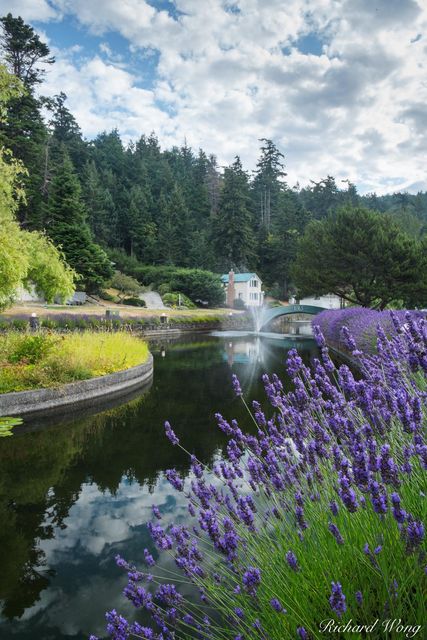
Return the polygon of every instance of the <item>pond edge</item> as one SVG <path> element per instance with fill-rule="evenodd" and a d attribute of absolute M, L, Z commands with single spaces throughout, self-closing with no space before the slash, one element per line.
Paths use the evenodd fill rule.
<path fill-rule="evenodd" d="M 56 388 L 49 388 L 8 393 L 0 395 L 0 415 L 7 416 L 15 416 L 45 412 L 50 410 L 68 406 L 74 406 L 89 402 L 94 399 L 121 394 L 132 389 L 143 385 L 153 377 L 153 357 L 151 353 L 143 364 L 110 374 L 62 385 Z"/>

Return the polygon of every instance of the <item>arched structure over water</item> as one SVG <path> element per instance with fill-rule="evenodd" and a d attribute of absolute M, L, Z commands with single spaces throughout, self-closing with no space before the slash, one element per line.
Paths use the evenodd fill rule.
<path fill-rule="evenodd" d="M 325 308 L 312 305 L 304 305 L 294 304 L 285 306 L 271 308 L 265 310 L 262 316 L 262 323 L 259 330 L 261 330 L 270 322 L 274 319 L 283 316 L 295 314 L 303 314 L 316 315 L 325 310 Z"/>

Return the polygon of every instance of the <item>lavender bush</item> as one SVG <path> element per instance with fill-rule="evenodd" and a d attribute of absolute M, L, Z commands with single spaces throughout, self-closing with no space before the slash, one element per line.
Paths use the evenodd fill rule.
<path fill-rule="evenodd" d="M 174 638 L 259 639 L 318 638 L 324 625 L 338 637 L 346 624 L 349 638 L 360 638 L 365 624 L 377 624 L 377 637 L 395 637 L 390 629 L 391 619 L 400 620 L 400 632 L 409 637 L 424 637 L 420 627 L 426 621 L 427 561 L 425 542 L 427 446 L 426 441 L 427 365 L 427 324 L 407 314 L 403 331 L 397 315 L 391 317 L 395 334 L 389 339 L 379 325 L 376 355 L 365 356 L 360 352 L 346 328 L 342 336 L 364 375 L 357 381 L 347 366 L 334 367 L 320 330 L 314 331 L 322 354 L 309 371 L 295 350 L 289 353 L 287 370 L 294 383 L 294 391 L 285 393 L 278 376 L 264 376 L 266 394 L 271 408 L 269 417 L 255 401 L 250 414 L 255 426 L 254 435 L 244 433 L 234 420 L 230 423 L 218 414 L 218 425 L 228 436 L 227 457 L 208 469 L 192 455 L 192 478 L 185 482 L 174 469 L 165 472 L 172 485 L 187 497 L 190 524 L 163 527 L 161 512 L 154 507 L 154 520 L 149 526 L 156 547 L 173 558 L 178 570 L 174 573 L 145 549 L 146 568 L 135 568 L 118 556 L 116 562 L 128 572 L 128 583 L 123 594 L 152 620 L 149 626 L 127 621 L 114 610 L 107 614 L 107 633 L 115 640 L 133 637 L 157 640 Z M 200 599 L 185 599 L 179 590 L 188 583 L 196 588 Z M 168 422 L 165 433 L 173 445 L 183 448 Z M 238 379 L 234 378 L 234 392 L 245 402 Z"/>
<path fill-rule="evenodd" d="M 359 348 L 366 353 L 370 353 L 376 350 L 377 336 L 377 326 L 380 325 L 386 334 L 390 336 L 396 334 L 396 329 L 392 319 L 392 315 L 390 311 L 378 311 L 371 309 L 360 307 L 351 307 L 341 310 L 327 310 L 322 312 L 314 318 L 313 324 L 319 326 L 328 344 L 337 348 L 346 348 L 341 336 L 341 329 L 344 325 L 348 328 Z M 411 318 L 424 318 L 426 314 L 420 311 L 394 311 L 394 317 L 398 319 L 400 324 L 404 324 L 406 315 L 409 313 Z"/>

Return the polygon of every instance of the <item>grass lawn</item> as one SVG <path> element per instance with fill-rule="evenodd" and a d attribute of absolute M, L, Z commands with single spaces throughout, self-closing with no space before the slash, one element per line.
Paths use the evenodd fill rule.
<path fill-rule="evenodd" d="M 0 393 L 60 386 L 62 384 L 108 374 L 141 364 L 146 361 L 149 353 L 147 344 L 138 338 L 123 332 L 110 333 L 98 332 L 71 333 L 63 336 L 47 333 L 32 334 L 10 331 L 0 336 Z"/>
<path fill-rule="evenodd" d="M 55 314 L 71 313 L 78 315 L 103 315 L 107 309 L 118 310 L 121 317 L 143 318 L 158 317 L 165 313 L 169 317 L 177 316 L 182 317 L 215 316 L 223 315 L 226 316 L 230 314 L 230 309 L 226 308 L 204 309 L 147 309 L 111 303 L 106 303 L 102 305 L 86 304 L 79 306 L 55 305 L 46 305 L 39 303 L 29 303 L 25 304 L 16 304 L 0 314 L 5 317 L 19 315 L 31 315 L 34 311 L 39 316 Z M 232 310 L 233 315 L 243 313 L 240 311 Z"/>

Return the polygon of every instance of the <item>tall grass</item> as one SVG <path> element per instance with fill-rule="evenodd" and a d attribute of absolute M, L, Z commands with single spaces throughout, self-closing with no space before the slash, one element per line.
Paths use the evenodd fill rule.
<path fill-rule="evenodd" d="M 93 332 L 73 333 L 60 336 L 46 333 L 31 334 L 11 331 L 0 336 L 0 393 L 58 386 L 62 384 L 108 374 L 138 365 L 146 361 L 148 356 L 148 347 L 144 341 L 127 333 Z"/>

